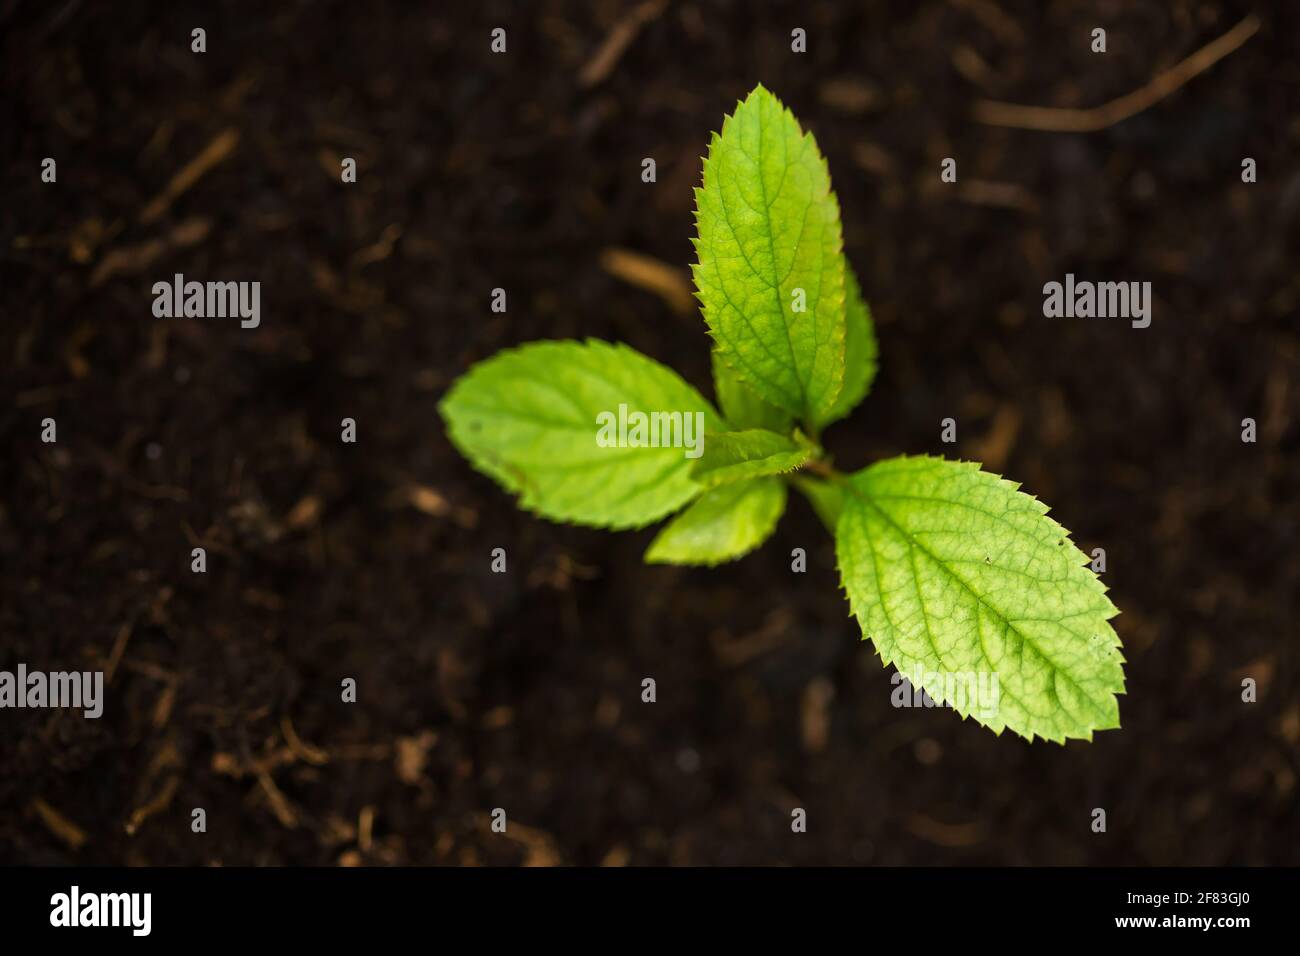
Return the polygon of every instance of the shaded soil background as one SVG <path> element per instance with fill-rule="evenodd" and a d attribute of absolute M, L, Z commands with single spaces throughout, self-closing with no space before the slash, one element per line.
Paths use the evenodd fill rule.
<path fill-rule="evenodd" d="M 482 3 L 461 14 L 409 3 L 119 4 L 0 2 L 5 139 L 0 354 L 0 668 L 109 670 L 104 717 L 53 711 L 0 711 L 0 862 L 187 864 L 1300 863 L 1299 433 L 1300 69 L 1292 4 L 1187 2 L 673 3 L 654 8 L 606 75 L 584 83 L 584 71 L 631 6 L 612 2 Z M 892 708 L 890 676 L 847 616 L 829 538 L 800 498 L 763 550 L 717 571 L 645 567 L 639 558 L 654 532 L 616 535 L 551 525 L 528 516 L 460 459 L 444 438 L 435 403 L 467 364 L 528 339 L 591 336 L 629 342 L 711 393 L 703 320 L 611 272 L 608 249 L 633 250 L 686 276 L 699 158 L 726 111 L 759 80 L 783 98 L 822 144 L 842 204 L 846 247 L 875 313 L 883 366 L 871 397 L 826 439 L 842 468 L 907 451 L 974 456 L 1047 501 L 1085 551 L 1104 546 L 1128 664 L 1122 729 L 1063 747 L 994 735 L 945 711 Z M 1150 110 L 1085 136 L 1004 129 L 971 118 L 978 99 L 1090 107 L 1137 88 L 1254 11 L 1263 26 L 1245 46 Z M 1042 317 L 1042 284 L 1072 271 L 1081 278 L 1153 282 L 1154 324 Z M 261 280 L 263 323 L 153 318 L 151 284 L 178 271 L 193 279 Z M 169 194 L 168 182 L 207 149 L 212 168 Z M 957 448 L 939 442 L 940 419 L 958 419 Z M 489 30 L 507 28 L 508 54 L 489 53 Z M 508 810 L 508 835 L 489 832 L 491 807 Z M 358 159 L 359 182 L 339 183 L 342 156 Z M 808 548 L 808 574 L 790 573 L 791 548 Z M 207 574 L 190 573 L 191 547 L 208 549 Z M 938 182 L 945 156 L 958 159 L 959 183 Z M 494 547 L 509 552 L 509 574 L 489 573 Z M 42 157 L 58 159 L 58 183 L 40 183 Z M 339 442 L 341 418 L 357 419 L 359 442 Z M 808 53 L 790 53 L 791 28 L 808 30 Z M 1093 27 L 1108 29 L 1108 53 L 1089 52 Z M 644 676 L 658 680 L 658 703 L 639 702 Z M 190 29 L 207 29 L 207 53 L 190 53 Z M 492 288 L 508 290 L 509 312 L 489 311 Z M 40 443 L 43 418 L 57 419 L 58 444 Z M 808 833 L 790 832 L 794 806 L 807 808 Z M 344 677 L 358 680 L 358 703 L 339 701 Z M 1259 182 L 1241 183 L 1245 156 L 1258 160 Z M 1243 678 L 1258 680 L 1259 702 L 1241 702 Z M 1240 441 L 1245 416 L 1258 420 L 1258 443 Z M 1090 831 L 1094 806 L 1108 810 L 1107 833 Z M 640 181 L 645 156 L 657 158 L 658 183 Z M 207 810 L 207 833 L 190 832 L 193 807 Z"/>

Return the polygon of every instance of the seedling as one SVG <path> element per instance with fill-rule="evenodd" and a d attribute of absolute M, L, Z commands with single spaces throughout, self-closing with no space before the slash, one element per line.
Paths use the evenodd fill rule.
<path fill-rule="evenodd" d="M 1037 499 L 974 463 L 919 455 L 887 459 L 850 474 L 836 470 L 819 443 L 823 429 L 847 415 L 866 396 L 877 371 L 877 345 L 868 308 L 842 252 L 840 213 L 825 161 L 814 140 L 772 94 L 759 85 L 712 137 L 697 198 L 694 281 L 711 338 L 716 408 L 675 372 L 622 344 L 546 340 L 503 351 L 469 369 L 439 405 L 451 439 L 473 465 L 519 496 L 521 507 L 553 520 L 612 529 L 641 528 L 676 512 L 645 553 L 648 562 L 712 566 L 748 554 L 772 533 L 793 486 L 806 496 L 835 540 L 838 566 L 852 612 L 882 659 L 935 699 L 994 730 L 1061 741 L 1120 726 L 1117 696 L 1125 690 L 1119 639 L 1108 622 L 1117 612 L 1083 554 Z"/>

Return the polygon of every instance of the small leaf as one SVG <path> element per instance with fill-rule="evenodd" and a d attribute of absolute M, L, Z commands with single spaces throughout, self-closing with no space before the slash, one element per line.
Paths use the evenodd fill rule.
<path fill-rule="evenodd" d="M 765 401 L 729 367 L 715 347 L 712 351 L 712 361 L 715 392 L 723 415 L 734 430 L 761 428 L 784 434 L 789 433 L 793 424 L 791 414 Z"/>
<path fill-rule="evenodd" d="M 816 422 L 815 426 L 819 431 L 828 425 L 848 415 L 867 394 L 876 375 L 878 366 L 878 348 L 869 308 L 863 299 L 858 281 L 852 269 L 846 267 L 846 340 L 844 384 L 834 404 L 828 413 Z"/>
<path fill-rule="evenodd" d="M 704 166 L 702 188 L 696 190 L 698 238 L 695 242 L 698 258 L 693 272 L 707 323 L 727 363 L 765 400 L 811 423 L 831 411 L 843 384 L 845 355 L 845 283 L 839 210 L 826 164 L 812 136 L 803 132 L 792 115 L 771 93 L 759 85 L 724 123 L 721 134 L 714 134 Z"/>
<path fill-rule="evenodd" d="M 796 439 L 761 429 L 706 435 L 703 454 L 693 465 L 691 474 L 696 481 L 708 487 L 759 476 L 780 474 L 794 470 L 808 460 L 814 452 L 815 448 L 800 436 Z"/>
<path fill-rule="evenodd" d="M 705 432 L 725 430 L 725 423 L 701 395 L 671 370 L 628 347 L 590 340 L 537 342 L 501 352 L 469 369 L 454 385 L 439 405 L 452 441 L 474 465 L 520 497 L 521 506 L 553 520 L 610 528 L 643 527 L 678 509 L 702 490 L 690 477 L 692 443 L 698 451 Z M 621 446 L 601 447 L 602 416 L 633 421 L 638 413 L 658 416 L 640 441 L 660 440 L 661 447 L 631 447 L 637 436 L 630 431 Z"/>
<path fill-rule="evenodd" d="M 740 557 L 760 545 L 773 531 L 786 503 L 786 489 L 781 479 L 763 477 L 724 485 L 707 492 L 668 524 L 653 541 L 645 556 L 646 562 L 688 565 L 713 565 Z"/>
<path fill-rule="evenodd" d="M 1005 727 L 1030 739 L 1037 735 L 1060 742 L 1120 726 L 1117 696 L 1125 690 L 1119 639 L 1107 621 L 1117 613 L 1083 554 L 1037 499 L 1016 490 L 1019 485 L 979 470 L 977 464 L 926 457 L 903 457 L 878 463 L 845 480 L 843 506 L 836 533 L 838 563 L 854 614 L 884 660 L 938 701 L 946 699 L 960 712 L 1000 733 Z M 996 687 L 992 701 L 975 699 L 979 680 Z"/>

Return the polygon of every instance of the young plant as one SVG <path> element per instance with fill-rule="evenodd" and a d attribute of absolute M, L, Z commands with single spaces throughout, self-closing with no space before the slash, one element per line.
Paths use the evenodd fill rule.
<path fill-rule="evenodd" d="M 626 346 L 598 341 L 540 341 L 504 351 L 474 366 L 456 382 L 439 406 L 452 441 L 476 467 L 519 496 L 521 507 L 553 520 L 612 529 L 638 529 L 680 511 L 656 536 L 646 554 L 646 561 L 710 566 L 745 555 L 772 534 L 792 485 L 805 495 L 835 539 L 838 565 L 853 615 L 882 658 L 933 698 L 993 729 L 1062 742 L 1119 726 L 1117 696 L 1125 690 L 1119 639 L 1108 622 L 1117 612 L 1084 556 L 1038 500 L 974 463 L 923 456 L 890 458 L 850 474 L 836 471 L 818 443 L 823 428 L 847 415 L 867 393 L 877 370 L 877 346 L 868 309 L 842 252 L 840 214 L 827 166 L 814 140 L 772 94 L 759 85 L 712 137 L 697 198 L 694 281 L 713 340 L 713 377 L 720 412 L 676 373 Z"/>

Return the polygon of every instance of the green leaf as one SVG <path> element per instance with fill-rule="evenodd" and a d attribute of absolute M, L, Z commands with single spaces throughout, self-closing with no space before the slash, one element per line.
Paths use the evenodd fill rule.
<path fill-rule="evenodd" d="M 1017 484 L 979 470 L 978 464 L 925 457 L 903 457 L 880 462 L 848 478 L 836 534 L 838 564 L 853 612 L 882 657 L 929 694 L 1000 733 L 1005 727 L 1030 739 L 1091 738 L 1093 731 L 1119 727 L 1118 695 L 1125 690 L 1119 639 L 1108 622 L 1117 612 L 1084 556 L 1038 500 L 1017 490 Z M 997 693 L 978 694 L 980 680 L 991 690 L 995 674 Z"/>
<path fill-rule="evenodd" d="M 763 477 L 743 482 L 727 484 L 707 492 L 668 524 L 653 541 L 645 556 L 646 562 L 691 565 L 713 565 L 740 557 L 760 545 L 773 531 L 786 503 L 786 487 L 779 478 Z"/>
<path fill-rule="evenodd" d="M 735 373 L 721 356 L 715 347 L 712 351 L 712 362 L 715 391 L 723 415 L 734 429 L 762 428 L 784 434 L 789 433 L 792 426 L 792 417 L 789 412 L 772 405 L 763 399 Z"/>
<path fill-rule="evenodd" d="M 811 423 L 825 416 L 834 406 L 844 380 L 845 347 L 845 286 L 840 217 L 826 164 L 812 136 L 803 132 L 794 117 L 771 93 L 759 85 L 724 123 L 721 134 L 714 134 L 703 167 L 703 187 L 696 190 L 698 237 L 695 241 L 698 258 L 693 270 L 704 316 L 724 359 L 763 399 Z M 798 293 L 802 293 L 804 311 L 794 311 Z"/>
<path fill-rule="evenodd" d="M 703 397 L 671 370 L 628 347 L 590 340 L 537 342 L 501 352 L 469 369 L 454 385 L 439 406 L 452 441 L 474 465 L 520 497 L 521 506 L 551 519 L 608 528 L 641 528 L 678 509 L 702 490 L 689 475 L 705 431 L 723 431 L 726 425 Z M 616 440 L 621 411 L 629 424 L 622 447 L 602 447 L 602 437 Z M 660 425 L 637 434 L 631 426 L 638 413 L 659 415 L 648 422 Z M 655 440 L 670 447 L 646 447 Z"/>
<path fill-rule="evenodd" d="M 813 455 L 815 448 L 801 436 L 789 437 L 760 429 L 706 435 L 703 454 L 692 466 L 692 477 L 707 488 L 754 477 L 780 474 L 795 470 Z"/>
<path fill-rule="evenodd" d="M 846 266 L 846 339 L 844 384 L 830 411 L 814 423 L 819 432 L 827 425 L 848 415 L 867 394 L 876 375 L 878 366 L 878 348 L 869 308 L 863 299 L 858 281 L 852 269 Z"/>

